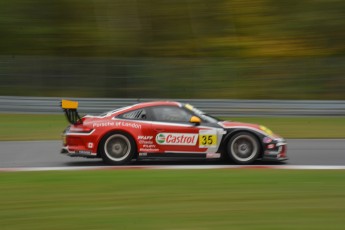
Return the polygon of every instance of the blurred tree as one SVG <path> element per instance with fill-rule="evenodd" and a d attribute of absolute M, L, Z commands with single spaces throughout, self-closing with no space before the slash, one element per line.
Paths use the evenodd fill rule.
<path fill-rule="evenodd" d="M 279 1 L 267 0 L 129 0 L 125 1 L 115 0 L 1 0 L 0 5 L 0 72 L 0 94 L 96 96 L 107 97 L 175 97 L 250 98 L 337 99 L 345 99 L 344 85 L 345 49 L 345 0 L 283 0 Z"/>

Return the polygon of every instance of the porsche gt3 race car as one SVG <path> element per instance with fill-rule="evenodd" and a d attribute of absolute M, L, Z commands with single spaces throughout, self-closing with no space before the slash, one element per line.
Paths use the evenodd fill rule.
<path fill-rule="evenodd" d="M 71 156 L 94 158 L 102 158 L 106 164 L 117 165 L 125 164 L 134 159 L 153 159 L 157 158 L 178 159 L 224 158 L 238 164 L 250 164 L 259 159 L 264 160 L 282 161 L 287 159 L 286 154 L 286 141 L 265 127 L 255 124 L 250 124 L 231 121 L 223 121 L 207 114 L 189 104 L 170 101 L 145 102 L 107 112 L 97 116 L 87 115 L 81 118 L 77 112 L 78 102 L 62 100 L 61 105 L 70 124 L 63 133 L 63 145 L 61 153 Z"/>

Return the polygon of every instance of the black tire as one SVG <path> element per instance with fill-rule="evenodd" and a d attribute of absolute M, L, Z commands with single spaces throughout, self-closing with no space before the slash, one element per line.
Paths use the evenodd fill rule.
<path fill-rule="evenodd" d="M 112 132 L 104 137 L 101 142 L 100 147 L 100 154 L 104 162 L 111 165 L 120 165 L 128 163 L 133 157 L 135 153 L 136 149 L 136 145 L 133 139 L 129 134 L 122 132 Z"/>
<path fill-rule="evenodd" d="M 260 153 L 261 148 L 257 138 L 252 134 L 248 132 L 240 132 L 231 137 L 227 145 L 227 151 L 229 158 L 233 161 L 238 164 L 250 164 L 254 162 L 258 157 Z"/>

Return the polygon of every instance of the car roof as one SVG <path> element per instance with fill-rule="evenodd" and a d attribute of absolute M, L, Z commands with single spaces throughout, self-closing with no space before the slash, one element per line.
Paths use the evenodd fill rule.
<path fill-rule="evenodd" d="M 184 104 L 174 101 L 152 101 L 150 102 L 143 102 L 136 104 L 119 108 L 118 108 L 114 110 L 103 113 L 100 115 L 101 117 L 108 116 L 116 114 L 116 115 L 131 111 L 144 108 L 156 106 L 173 106 L 180 107 Z"/>
<path fill-rule="evenodd" d="M 130 107 L 130 110 L 137 109 L 146 108 L 144 107 L 161 106 L 178 106 L 178 107 L 182 106 L 182 104 L 178 102 L 174 101 L 152 101 L 150 102 L 144 102 L 136 104 Z"/>

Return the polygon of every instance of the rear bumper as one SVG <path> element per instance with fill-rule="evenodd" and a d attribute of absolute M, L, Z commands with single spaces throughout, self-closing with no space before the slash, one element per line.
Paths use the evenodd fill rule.
<path fill-rule="evenodd" d="M 78 131 L 71 132 L 71 125 L 64 130 L 64 131 L 62 135 L 62 141 L 63 139 L 62 147 L 60 152 L 61 154 L 73 157 L 80 157 L 93 158 L 97 157 L 97 150 L 95 150 L 94 145 L 93 139 L 91 138 L 91 134 L 92 134 L 94 130 L 88 131 L 87 132 L 83 131 Z"/>
<path fill-rule="evenodd" d="M 73 150 L 67 146 L 63 147 L 62 146 L 60 153 L 71 157 L 82 157 L 91 158 L 95 158 L 97 157 L 97 153 L 92 153 L 91 151 L 87 150 L 82 150 L 74 149 L 73 147 Z"/>

